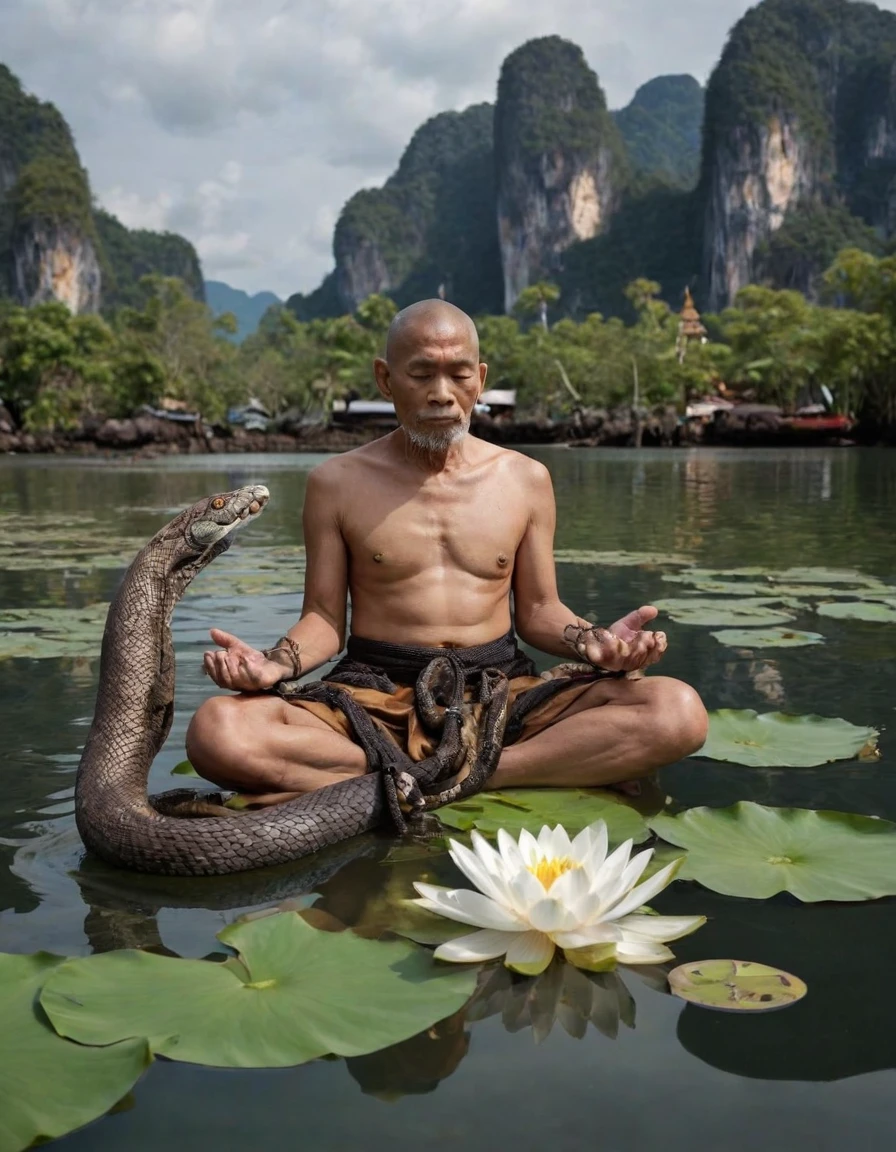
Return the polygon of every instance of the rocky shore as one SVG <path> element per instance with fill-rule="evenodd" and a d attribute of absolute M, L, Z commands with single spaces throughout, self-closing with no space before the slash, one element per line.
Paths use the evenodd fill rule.
<path fill-rule="evenodd" d="M 127 419 L 89 420 L 71 432 L 31 432 L 14 428 L 8 415 L 0 408 L 0 453 L 106 456 L 122 455 L 143 458 L 188 454 L 339 452 L 371 441 L 395 426 L 386 422 L 360 425 L 330 424 L 301 424 L 268 431 L 213 427 L 202 421 L 177 422 L 143 414 Z M 840 430 L 818 427 L 797 427 L 776 409 L 757 405 L 745 405 L 716 415 L 712 421 L 681 423 L 673 406 L 636 414 L 628 407 L 612 410 L 584 409 L 558 421 L 547 418 L 513 419 L 476 416 L 472 426 L 473 433 L 491 442 L 509 445 L 563 444 L 572 447 L 626 447 L 639 443 L 645 447 L 668 447 L 697 445 L 774 446 L 841 444 L 855 442 Z"/>

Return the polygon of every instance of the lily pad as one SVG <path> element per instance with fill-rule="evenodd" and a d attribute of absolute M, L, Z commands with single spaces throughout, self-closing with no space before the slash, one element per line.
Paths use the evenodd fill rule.
<path fill-rule="evenodd" d="M 694 756 L 731 762 L 753 767 L 810 767 L 841 760 L 853 759 L 860 753 L 874 749 L 879 735 L 877 730 L 852 724 L 845 720 L 811 715 L 796 716 L 778 712 L 760 713 L 750 709 L 722 709 L 709 713 L 709 733 L 705 744 Z"/>
<path fill-rule="evenodd" d="M 189 760 L 183 760 L 174 766 L 171 770 L 171 775 L 185 776 L 199 778 L 199 775 Z"/>
<path fill-rule="evenodd" d="M 687 566 L 693 562 L 687 557 L 668 553 L 633 552 L 625 551 L 598 551 L 582 549 L 560 549 L 555 551 L 554 558 L 556 563 L 572 563 L 602 566 L 637 567 L 654 567 Z"/>
<path fill-rule="evenodd" d="M 108 610 L 107 603 L 95 603 L 77 608 L 54 608 L 10 609 L 0 610 L 0 659 L 17 657 L 38 658 L 51 658 L 69 656 L 99 655 L 99 647 Z"/>
<path fill-rule="evenodd" d="M 630 839 L 639 844 L 650 835 L 644 818 L 619 797 L 607 792 L 572 789 L 515 789 L 509 793 L 495 792 L 481 793 L 472 799 L 438 809 L 437 814 L 443 823 L 463 831 L 475 828 L 486 835 L 495 834 L 502 827 L 515 836 L 524 828 L 536 834 L 545 825 L 562 825 L 573 835 L 600 818 L 606 822 L 611 842 L 618 843 Z"/>
<path fill-rule="evenodd" d="M 867 601 L 851 601 L 847 602 L 835 602 L 818 604 L 816 610 L 819 615 L 836 619 L 858 620 L 867 622 L 884 623 L 896 623 L 896 605 Z"/>
<path fill-rule="evenodd" d="M 286 913 L 226 927 L 218 937 L 241 955 L 222 963 L 166 957 L 130 949 L 66 961 L 51 975 L 40 1000 L 58 1033 L 86 1044 L 108 1044 L 125 1037 L 146 1036 L 153 1052 L 181 1061 L 227 1067 L 278 1067 L 295 1065 L 331 1053 L 347 1056 L 371 1052 L 406 1039 L 459 1009 L 475 988 L 475 972 L 437 968 L 429 953 L 400 941 L 387 943 L 364 940 L 350 932 L 323 932 L 312 927 L 296 914 Z"/>
<path fill-rule="evenodd" d="M 37 1000 L 42 984 L 63 963 L 62 958 L 43 952 L 32 955 L 0 955 L 0 1090 L 0 1151 L 13 1152 L 27 1148 L 36 1140 L 57 1138 L 103 1115 L 126 1094 L 152 1060 L 146 1043 L 143 1039 L 126 1038 L 110 1047 L 86 1048 L 61 1038 L 49 1027 Z"/>
<path fill-rule="evenodd" d="M 838 812 L 768 807 L 744 800 L 725 809 L 695 808 L 673 816 L 663 813 L 649 819 L 650 827 L 665 840 L 688 850 L 678 879 L 692 879 L 712 890 L 727 895 L 764 899 L 786 890 L 803 902 L 869 900 L 896 894 L 896 824 L 871 817 Z"/>
<path fill-rule="evenodd" d="M 725 646 L 756 648 L 785 647 L 796 647 L 820 644 L 824 642 L 823 634 L 782 628 L 757 628 L 755 629 L 725 629 L 712 632 L 713 637 Z"/>
<path fill-rule="evenodd" d="M 755 597 L 748 599 L 733 599 L 690 597 L 683 597 L 654 601 L 656 607 L 678 623 L 718 627 L 735 627 L 740 625 L 762 627 L 786 623 L 792 619 L 792 614 L 781 607 L 770 607 L 776 604 L 775 597 Z"/>
<path fill-rule="evenodd" d="M 755 962 L 724 959 L 713 959 L 680 965 L 669 973 L 669 986 L 673 994 L 691 1003 L 716 1010 L 740 1012 L 765 1012 L 791 1006 L 807 994 L 806 984 L 799 978 L 779 969 Z"/>

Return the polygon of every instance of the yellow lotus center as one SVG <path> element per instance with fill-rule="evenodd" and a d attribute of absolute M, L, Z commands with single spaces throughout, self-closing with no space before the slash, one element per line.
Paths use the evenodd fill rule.
<path fill-rule="evenodd" d="M 580 868 L 579 864 L 570 857 L 540 858 L 537 863 L 527 868 L 541 883 L 547 891 L 559 877 L 572 870 Z"/>

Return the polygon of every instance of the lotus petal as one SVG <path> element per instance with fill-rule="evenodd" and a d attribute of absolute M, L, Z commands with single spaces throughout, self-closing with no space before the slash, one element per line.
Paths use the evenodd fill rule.
<path fill-rule="evenodd" d="M 416 881 L 414 886 L 425 902 L 422 906 L 459 922 L 480 928 L 489 928 L 502 931 L 517 931 L 525 927 L 519 917 L 510 910 L 484 895 L 465 889 L 446 889 Z"/>
<path fill-rule="evenodd" d="M 507 948 L 505 963 L 511 969 L 526 975 L 536 975 L 545 970 L 553 958 L 556 946 L 549 937 L 537 931 L 530 931 L 515 936 Z"/>
<path fill-rule="evenodd" d="M 615 926 L 622 934 L 626 941 L 631 942 L 632 937 L 644 938 L 660 943 L 665 943 L 681 938 L 694 932 L 706 922 L 706 916 L 682 916 L 678 917 L 657 915 L 646 915 L 633 913 L 616 921 Z"/>
<path fill-rule="evenodd" d="M 510 945 L 521 934 L 502 932 L 489 929 L 484 929 L 478 932 L 451 940 L 440 945 L 434 952 L 435 959 L 459 963 L 475 963 L 488 961 L 503 956 Z"/>
<path fill-rule="evenodd" d="M 645 905 L 669 884 L 681 867 L 681 859 L 676 859 L 632 890 L 615 905 L 604 914 L 610 919 L 617 920 L 626 915 Z"/>
<path fill-rule="evenodd" d="M 674 954 L 662 944 L 644 939 L 638 939 L 633 937 L 616 944 L 616 956 L 619 963 L 632 965 L 645 964 L 659 964 L 674 959 Z"/>

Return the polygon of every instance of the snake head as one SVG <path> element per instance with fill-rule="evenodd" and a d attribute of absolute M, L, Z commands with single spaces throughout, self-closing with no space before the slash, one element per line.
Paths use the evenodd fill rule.
<path fill-rule="evenodd" d="M 235 529 L 258 516 L 269 500 L 269 491 L 264 485 L 250 485 L 234 491 L 214 495 L 195 505 L 190 514 L 185 527 L 185 534 L 190 544 L 197 550 L 203 552 L 218 545 L 216 554 L 230 546 L 228 536 Z"/>

